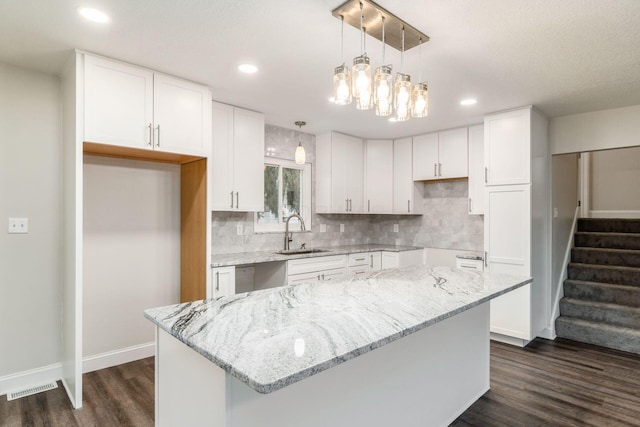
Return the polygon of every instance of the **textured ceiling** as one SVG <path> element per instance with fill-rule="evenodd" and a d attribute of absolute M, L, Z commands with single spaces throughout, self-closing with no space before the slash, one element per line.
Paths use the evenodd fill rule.
<path fill-rule="evenodd" d="M 432 38 L 423 48 L 422 79 L 428 81 L 430 89 L 430 116 L 394 124 L 370 111 L 356 111 L 354 105 L 338 107 L 329 103 L 333 67 L 340 64 L 340 22 L 330 13 L 342 0 L 181 0 L 0 0 L 0 61 L 56 75 L 75 47 L 208 84 L 212 88 L 214 99 L 266 113 L 267 123 L 293 128 L 296 120 L 307 121 L 306 132 L 317 133 L 332 129 L 368 138 L 399 137 L 480 122 L 483 114 L 533 103 L 549 117 L 640 104 L 640 1 L 636 0 L 377 0 L 381 5 Z M 75 10 L 80 4 L 100 8 L 109 13 L 113 21 L 104 27 L 81 20 Z M 345 25 L 345 56 L 348 62 L 359 53 L 359 32 Z M 417 48 L 405 53 L 405 70 L 416 82 L 419 73 Z M 381 63 L 381 43 L 369 37 L 366 47 L 374 67 Z M 235 67 L 242 62 L 254 62 L 261 70 L 255 75 L 241 75 Z M 475 96 L 479 104 L 465 108 L 459 106 L 460 98 Z M 387 56 L 399 69 L 399 52 L 387 48 Z"/>

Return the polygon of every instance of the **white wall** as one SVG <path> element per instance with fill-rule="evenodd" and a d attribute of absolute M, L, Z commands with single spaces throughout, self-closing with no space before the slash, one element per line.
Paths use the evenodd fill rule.
<path fill-rule="evenodd" d="M 60 83 L 58 78 L 0 64 L 0 344 L 0 377 L 54 364 L 60 363 L 61 317 L 61 196 L 62 163 L 61 156 L 61 104 Z M 27 217 L 29 221 L 29 234 L 7 234 L 8 217 Z"/>
<path fill-rule="evenodd" d="M 88 156 L 84 157 L 84 219 L 83 306 L 84 310 L 83 351 L 84 358 L 137 346 L 155 341 L 154 329 L 151 323 L 143 317 L 143 309 L 178 303 L 180 291 L 180 169 L 178 165 Z"/>
<path fill-rule="evenodd" d="M 567 245 L 569 241 L 578 200 L 578 154 L 565 154 L 552 156 L 552 202 L 553 208 L 558 210 L 558 217 L 553 219 L 552 228 L 552 264 L 551 300 L 552 311 L 555 307 L 555 300 L 558 290 L 564 279 L 562 272 L 565 267 L 564 262 Z"/>
<path fill-rule="evenodd" d="M 620 149 L 599 151 L 591 153 L 591 180 L 590 209 L 596 211 L 640 211 L 640 146 Z"/>
<path fill-rule="evenodd" d="M 634 106 L 579 114 L 554 118 L 550 122 L 550 138 L 552 150 L 552 154 L 572 153 L 633 146 L 640 145 L 640 105 Z"/>

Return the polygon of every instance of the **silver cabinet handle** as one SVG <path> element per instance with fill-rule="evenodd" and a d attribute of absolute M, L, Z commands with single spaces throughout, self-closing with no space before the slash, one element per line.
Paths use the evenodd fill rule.
<path fill-rule="evenodd" d="M 483 172 L 485 172 L 484 176 L 485 180 L 485 183 L 488 183 L 488 169 L 489 168 L 485 167 L 485 171 Z"/>
<path fill-rule="evenodd" d="M 365 257 L 361 258 L 356 258 L 355 261 L 364 261 L 365 259 Z"/>
<path fill-rule="evenodd" d="M 441 171 L 441 163 L 438 163 L 438 176 L 442 176 Z"/>
<path fill-rule="evenodd" d="M 217 293 L 219 290 L 219 272 L 216 272 L 216 287 L 215 289 Z"/>
<path fill-rule="evenodd" d="M 239 209 L 239 192 L 236 192 L 236 209 Z"/>
<path fill-rule="evenodd" d="M 370 267 L 373 268 L 373 255 L 370 255 Z"/>
<path fill-rule="evenodd" d="M 349 211 L 349 207 L 348 200 L 350 199 L 345 199 L 345 211 L 347 212 Z"/>
<path fill-rule="evenodd" d="M 321 276 L 320 273 L 317 277 L 317 280 L 321 280 Z"/>
<path fill-rule="evenodd" d="M 368 200 L 368 212 L 370 212 L 370 200 Z"/>
<path fill-rule="evenodd" d="M 486 250 L 484 253 L 484 261 L 485 267 L 488 267 L 488 254 Z"/>
<path fill-rule="evenodd" d="M 469 212 L 472 212 L 472 200 L 470 197 L 468 200 L 468 204 L 469 206 L 468 205 Z"/>
<path fill-rule="evenodd" d="M 348 211 L 351 212 L 352 210 L 352 199 L 348 199 L 349 201 L 349 207 Z"/>
<path fill-rule="evenodd" d="M 325 280 L 325 275 L 323 272 L 322 276 L 322 280 Z"/>
<path fill-rule="evenodd" d="M 160 125 L 158 124 L 156 128 L 157 128 L 157 134 L 156 143 L 156 147 L 160 147 Z"/>
<path fill-rule="evenodd" d="M 437 163 L 434 163 L 434 177 L 437 177 Z"/>
<path fill-rule="evenodd" d="M 411 212 L 410 205 L 410 200 L 408 200 L 408 211 L 406 212 L 410 213 Z"/>
<path fill-rule="evenodd" d="M 230 207 L 233 208 L 233 191 L 230 192 L 231 202 Z"/>
<path fill-rule="evenodd" d="M 148 123 L 148 141 L 147 145 L 150 146 L 152 146 L 153 135 L 152 132 L 152 123 Z"/>

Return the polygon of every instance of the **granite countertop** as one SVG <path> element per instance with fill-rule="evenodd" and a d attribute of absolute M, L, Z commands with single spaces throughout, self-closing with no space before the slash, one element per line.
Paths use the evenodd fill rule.
<path fill-rule="evenodd" d="M 297 254 L 289 255 L 279 254 L 275 251 L 261 251 L 234 253 L 214 254 L 212 257 L 211 267 L 218 267 L 255 264 L 259 263 L 270 262 L 285 261 L 295 259 L 346 254 L 377 251 L 399 252 L 424 249 L 423 247 L 390 245 L 380 244 L 365 244 L 361 245 L 351 245 L 314 248 L 324 251 L 301 254 Z"/>
<path fill-rule="evenodd" d="M 213 299 L 145 310 L 145 317 L 259 393 L 270 393 L 410 334 L 531 282 L 529 278 L 419 265 L 375 272 L 363 277 L 307 284 L 292 285 Z"/>

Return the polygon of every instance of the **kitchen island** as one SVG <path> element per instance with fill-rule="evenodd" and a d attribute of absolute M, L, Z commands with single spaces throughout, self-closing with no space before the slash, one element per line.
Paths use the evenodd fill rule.
<path fill-rule="evenodd" d="M 157 325 L 156 374 L 156 425 L 265 426 L 326 426 L 377 425 L 430 426 L 447 425 L 489 389 L 489 300 L 530 283 L 531 278 L 463 271 L 442 267 L 410 266 L 373 273 L 367 276 L 332 282 L 293 285 L 221 298 L 145 310 L 145 316 Z"/>

